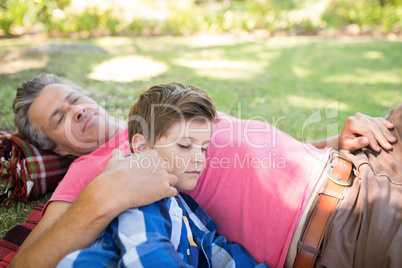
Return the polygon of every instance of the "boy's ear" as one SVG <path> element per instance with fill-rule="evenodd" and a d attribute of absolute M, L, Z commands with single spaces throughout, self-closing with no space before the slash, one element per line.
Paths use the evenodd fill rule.
<path fill-rule="evenodd" d="M 138 133 L 136 133 L 132 138 L 131 142 L 132 144 L 133 152 L 137 154 L 138 153 L 140 153 L 146 151 L 147 149 L 146 141 L 143 135 Z"/>

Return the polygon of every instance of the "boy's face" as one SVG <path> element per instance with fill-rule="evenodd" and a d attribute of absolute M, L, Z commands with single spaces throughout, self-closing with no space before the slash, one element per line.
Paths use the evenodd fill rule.
<path fill-rule="evenodd" d="M 212 126 L 211 122 L 181 121 L 172 125 L 165 135 L 156 142 L 154 148 L 163 160 L 167 161 L 173 169 L 172 173 L 178 177 L 178 182 L 174 187 L 180 192 L 194 189 L 205 165 L 205 153 L 210 140 L 212 130 Z"/>

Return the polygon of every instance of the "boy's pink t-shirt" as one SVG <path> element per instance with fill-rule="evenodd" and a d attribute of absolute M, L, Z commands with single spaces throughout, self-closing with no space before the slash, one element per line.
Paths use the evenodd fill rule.
<path fill-rule="evenodd" d="M 218 232 L 223 235 L 229 240 L 241 243 L 259 262 L 266 261 L 272 267 L 282 267 L 292 235 L 296 227 L 304 207 L 308 200 L 328 157 L 328 150 L 318 150 L 311 146 L 298 141 L 274 127 L 268 124 L 257 121 L 247 121 L 234 118 L 222 113 L 218 113 L 220 119 L 213 132 L 206 156 L 208 162 L 195 189 L 186 193 L 191 195 L 210 215 L 219 227 Z M 47 204 L 52 201 L 63 201 L 74 202 L 86 185 L 102 172 L 110 158 L 112 149 L 119 148 L 126 155 L 130 154 L 127 128 L 90 154 L 79 158 L 72 165 Z"/>
<path fill-rule="evenodd" d="M 206 167 L 195 189 L 186 193 L 193 197 L 209 214 L 219 227 L 218 232 L 229 240 L 240 243 L 260 262 L 266 261 L 270 267 L 283 267 L 290 241 L 306 204 L 320 176 L 329 155 L 329 148 L 320 151 L 311 145 L 303 144 L 269 124 L 251 120 L 245 121 L 219 113 L 219 121 L 213 132 L 206 156 L 207 160 Z"/>
<path fill-rule="evenodd" d="M 42 213 L 43 215 L 48 205 L 52 201 L 61 201 L 74 202 L 85 187 L 88 184 L 103 171 L 111 157 L 111 152 L 115 149 L 120 149 L 125 156 L 131 153 L 128 141 L 128 130 L 126 128 L 120 132 L 90 154 L 77 158 L 70 166 L 65 176 L 56 189 L 48 202 L 47 203 Z"/>

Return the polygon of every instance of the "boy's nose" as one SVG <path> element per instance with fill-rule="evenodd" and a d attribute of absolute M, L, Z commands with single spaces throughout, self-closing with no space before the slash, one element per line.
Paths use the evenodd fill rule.
<path fill-rule="evenodd" d="M 193 162 L 196 163 L 203 163 L 205 160 L 205 156 L 202 151 L 200 152 L 196 152 L 193 157 Z"/>

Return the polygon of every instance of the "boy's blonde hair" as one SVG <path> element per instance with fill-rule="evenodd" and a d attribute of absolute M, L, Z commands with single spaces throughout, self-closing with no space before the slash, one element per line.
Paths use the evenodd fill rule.
<path fill-rule="evenodd" d="M 132 106 L 129 113 L 128 126 L 129 140 L 130 142 L 136 133 L 142 134 L 146 140 L 148 146 L 152 148 L 157 140 L 166 134 L 173 124 L 181 120 L 189 120 L 205 122 L 214 122 L 216 119 L 216 110 L 213 103 L 205 91 L 196 87 L 189 85 L 185 85 L 178 83 L 168 83 L 170 84 L 158 85 L 152 87 L 140 95 L 138 99 Z M 131 151 L 132 147 L 130 143 Z"/>

